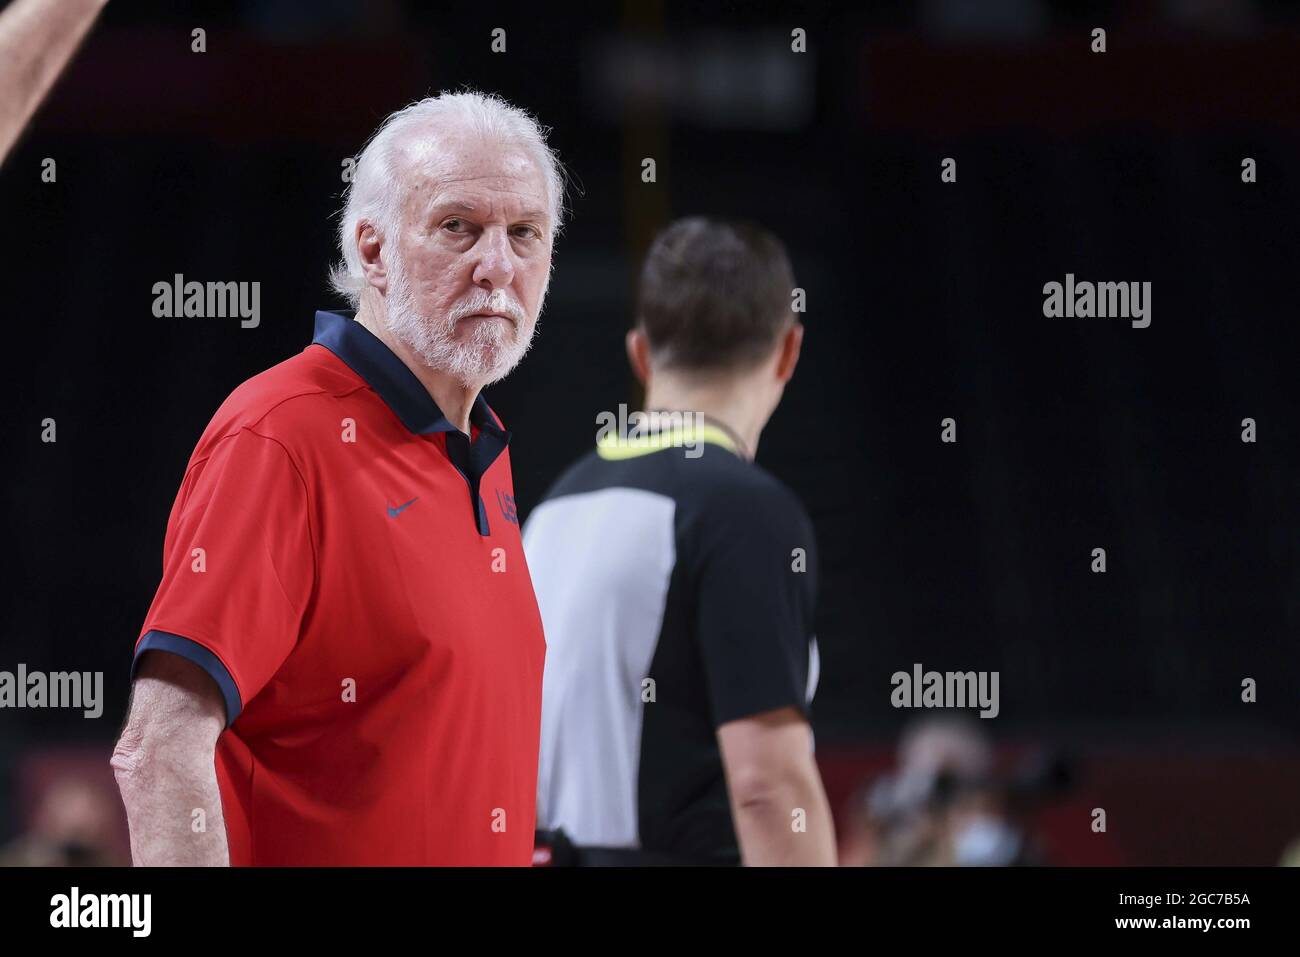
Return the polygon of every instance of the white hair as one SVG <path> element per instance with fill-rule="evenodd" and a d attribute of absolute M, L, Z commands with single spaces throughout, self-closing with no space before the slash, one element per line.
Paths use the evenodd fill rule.
<path fill-rule="evenodd" d="M 330 284 L 356 308 L 368 283 L 363 272 L 356 237 L 357 224 L 370 223 L 382 234 L 396 226 L 399 196 L 398 147 L 404 139 L 432 126 L 441 129 L 466 129 L 505 145 L 519 146 L 530 154 L 543 174 L 547 190 L 551 223 L 549 239 L 553 241 L 563 225 L 565 173 L 558 157 L 545 141 L 550 128 L 542 127 L 531 114 L 496 95 L 469 91 L 430 96 L 389 115 L 369 140 L 357 160 L 340 215 L 339 243 L 342 259 L 331 269 Z"/>

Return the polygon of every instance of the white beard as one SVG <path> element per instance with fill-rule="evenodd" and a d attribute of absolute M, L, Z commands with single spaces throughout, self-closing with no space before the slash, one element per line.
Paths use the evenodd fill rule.
<path fill-rule="evenodd" d="M 515 368 L 530 348 L 536 331 L 536 323 L 529 323 L 523 307 L 503 289 L 487 291 L 477 287 L 441 318 L 430 318 L 419 314 L 400 262 L 391 261 L 389 273 L 389 289 L 385 297 L 388 330 L 429 367 L 450 374 L 468 388 L 480 387 L 500 380 Z M 501 312 L 515 319 L 513 330 L 501 319 L 479 322 L 468 340 L 458 342 L 454 337 L 456 323 L 465 317 L 484 312 Z"/>

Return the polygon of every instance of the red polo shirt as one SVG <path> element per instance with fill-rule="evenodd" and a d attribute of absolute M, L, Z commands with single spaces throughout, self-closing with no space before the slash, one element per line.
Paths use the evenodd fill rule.
<path fill-rule="evenodd" d="M 194 450 L 168 522 L 162 580 L 135 649 L 175 652 L 201 665 L 226 697 L 228 727 L 218 740 L 216 762 L 232 865 L 529 865 L 533 843 L 544 639 L 515 513 L 506 432 L 480 395 L 471 411 L 472 438 L 452 427 L 412 372 L 367 329 L 343 314 L 320 312 L 314 342 L 300 354 L 242 384 L 222 405 Z"/>

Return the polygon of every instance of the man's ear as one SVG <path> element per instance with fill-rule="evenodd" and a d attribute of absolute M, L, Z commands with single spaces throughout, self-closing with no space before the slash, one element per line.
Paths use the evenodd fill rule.
<path fill-rule="evenodd" d="M 382 292 L 386 292 L 388 270 L 382 254 L 382 241 L 373 224 L 362 222 L 357 224 L 356 239 L 363 273 L 369 284 Z"/>
<path fill-rule="evenodd" d="M 776 368 L 776 376 L 782 384 L 786 383 L 793 375 L 799 359 L 804 331 L 802 324 L 796 321 L 783 333 L 778 350 L 778 356 Z"/>
<path fill-rule="evenodd" d="M 636 377 L 642 386 L 647 386 L 650 375 L 650 351 L 647 335 L 638 327 L 629 331 L 625 338 L 625 346 L 629 362 Z"/>

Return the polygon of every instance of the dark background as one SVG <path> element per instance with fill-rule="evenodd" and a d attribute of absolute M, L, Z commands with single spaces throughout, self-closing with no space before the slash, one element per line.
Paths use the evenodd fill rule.
<path fill-rule="evenodd" d="M 1300 622 L 1300 442 L 1295 283 L 1300 252 L 1300 18 L 1290 4 L 1260 2 L 1079 4 L 1032 2 L 869 4 L 870 12 L 810 4 L 625 4 L 557 6 L 249 2 L 114 3 L 0 174 L 1 256 L 7 280 L 4 531 L 9 559 L 0 614 L 0 669 L 105 671 L 105 716 L 89 723 L 76 712 L 0 711 L 0 840 L 21 827 L 30 767 L 53 749 L 84 745 L 104 760 L 125 711 L 130 650 L 159 578 L 164 525 L 191 449 L 212 413 L 238 383 L 306 346 L 315 309 L 339 304 L 325 283 L 335 251 L 342 165 L 389 112 L 430 93 L 467 86 L 498 93 L 538 115 L 574 178 L 571 222 L 556 243 L 554 280 L 533 353 L 487 396 L 515 436 L 510 452 L 524 515 L 566 464 L 593 443 L 596 413 L 636 399 L 622 351 L 637 262 L 655 229 L 681 214 L 754 217 L 785 239 L 808 304 L 803 362 L 764 435 L 757 459 L 801 495 L 817 527 L 822 573 L 818 634 L 823 661 L 815 724 L 829 789 L 839 798 L 886 757 L 909 714 L 890 707 L 891 673 L 912 668 L 1000 671 L 1001 713 L 989 728 L 1004 749 L 1049 742 L 1072 750 L 1088 770 L 1080 806 L 1128 801 L 1145 815 L 1110 859 L 1142 863 L 1273 863 L 1300 826 L 1296 637 Z M 152 286 L 178 273 L 198 281 L 260 281 L 262 325 L 242 330 L 237 319 L 155 319 Z M 1044 318 L 1042 286 L 1070 272 L 1080 280 L 1152 282 L 1152 321 Z M 1107 27 L 1109 53 L 1088 52 L 1092 27 Z M 657 159 L 658 183 L 640 182 L 641 157 Z M 1092 548 L 1107 548 L 1107 574 L 1089 572 Z M 958 182 L 940 183 L 940 159 L 957 159 Z M 958 444 L 938 441 L 945 416 L 957 419 Z M 808 53 L 790 53 L 792 28 L 807 29 Z M 192 28 L 207 29 L 207 53 L 189 52 Z M 1240 182 L 1244 156 L 1258 160 L 1258 183 Z M 491 29 L 507 30 L 507 54 L 490 53 Z M 58 443 L 39 441 L 44 417 L 57 419 Z M 1242 418 L 1258 421 L 1258 443 L 1240 441 Z M 57 183 L 40 182 L 43 158 L 57 160 Z M 1258 681 L 1258 703 L 1240 701 L 1245 677 Z"/>

